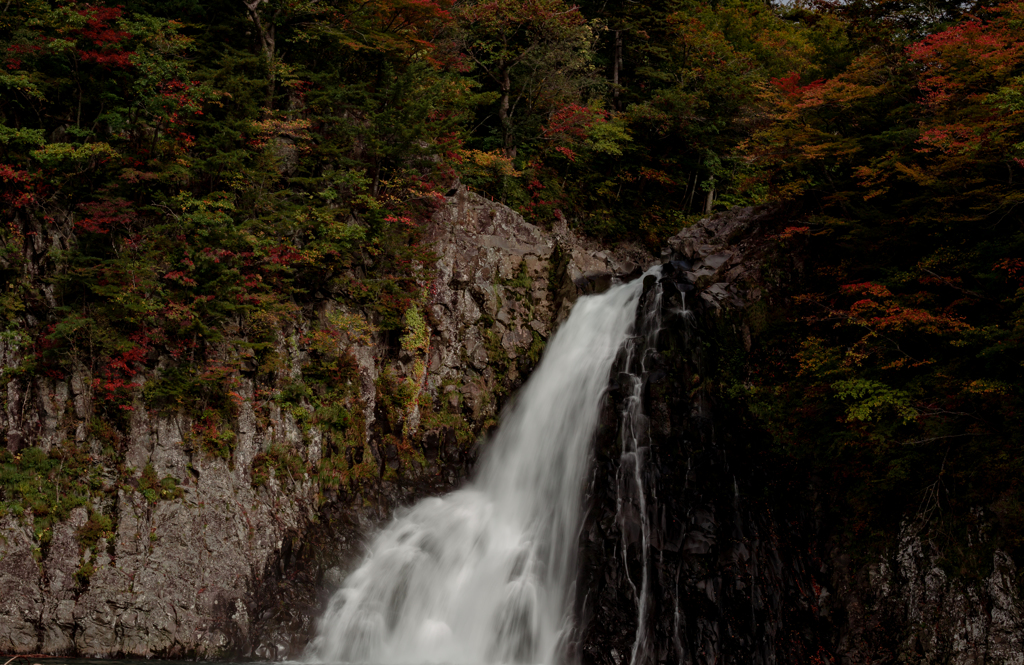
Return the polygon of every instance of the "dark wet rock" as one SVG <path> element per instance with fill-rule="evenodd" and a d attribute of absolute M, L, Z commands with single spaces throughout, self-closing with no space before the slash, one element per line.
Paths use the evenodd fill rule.
<path fill-rule="evenodd" d="M 730 336 L 749 351 L 756 326 L 750 313 L 778 294 L 778 275 L 766 276 L 765 265 L 791 277 L 801 270 L 800 254 L 789 244 L 783 253 L 771 234 L 794 213 L 775 207 L 737 209 L 703 220 L 671 239 L 661 281 L 663 327 L 642 367 L 620 367 L 610 388 L 587 494 L 588 510 L 580 542 L 580 572 L 576 600 L 577 632 L 568 650 L 586 664 L 661 663 L 918 663 L 959 665 L 1024 663 L 1024 611 L 1016 567 L 1007 553 L 994 549 L 992 570 L 974 579 L 949 576 L 939 564 L 942 554 L 920 538 L 909 518 L 892 549 L 872 562 L 854 566 L 798 492 L 786 488 L 782 461 L 774 457 L 763 435 L 717 403 L 701 386 L 713 366 L 721 338 Z M 642 399 L 648 437 L 636 455 L 626 457 L 620 437 L 628 394 L 621 388 L 640 375 L 645 382 Z M 984 528 L 979 528 L 972 542 L 984 542 Z M 641 484 L 621 482 L 640 473 Z"/>
<path fill-rule="evenodd" d="M 803 552 L 799 536 L 758 497 L 765 482 L 757 459 L 750 457 L 727 414 L 717 414 L 695 382 L 702 366 L 701 323 L 718 310 L 699 299 L 687 298 L 685 316 L 679 315 L 688 266 L 666 269 L 660 284 L 646 288 L 645 299 L 660 298 L 664 326 L 651 348 L 640 345 L 616 385 L 642 380 L 643 415 L 636 453 L 625 454 L 621 436 L 629 393 L 613 392 L 608 400 L 588 492 L 588 515 L 581 537 L 581 570 L 577 598 L 578 636 L 574 649 L 584 663 L 615 665 L 622 662 L 745 663 L 808 662 L 828 630 L 816 611 L 816 574 Z M 631 416 L 630 432 L 637 434 L 637 417 Z M 644 339 L 656 331 L 641 329 L 637 338 Z"/>

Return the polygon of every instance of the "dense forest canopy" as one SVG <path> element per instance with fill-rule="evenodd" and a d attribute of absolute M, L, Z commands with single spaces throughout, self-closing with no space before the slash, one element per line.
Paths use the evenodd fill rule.
<path fill-rule="evenodd" d="M 377 330 L 401 332 L 429 296 L 430 251 L 420 243 L 423 223 L 458 182 L 545 225 L 559 219 L 604 242 L 637 241 L 654 248 L 704 214 L 733 206 L 776 203 L 796 212 L 774 240 L 802 248 L 805 274 L 778 277 L 788 295 L 766 314 L 752 355 L 721 370 L 715 390 L 771 435 L 775 452 L 826 492 L 839 532 L 868 543 L 908 513 L 952 544 L 965 519 L 990 519 L 1003 527 L 994 541 L 1024 555 L 1022 366 L 1024 350 L 1024 3 L 873 0 L 770 3 L 748 0 L 634 2 L 542 0 L 130 0 L 117 4 L 7 0 L 0 10 L 0 290 L 5 344 L 31 350 L 7 375 L 65 376 L 72 367 L 87 366 L 101 410 L 95 427 L 126 428 L 139 373 L 165 359 L 164 379 L 145 388 L 147 405 L 192 411 L 212 428 L 232 403 L 231 377 L 244 365 L 272 373 L 271 330 L 304 303 L 328 295 L 364 312 Z M 352 370 L 343 357 L 320 364 L 327 376 Z M 950 550 L 949 561 L 969 569 L 968 556 Z M 17 470 L 12 453 L 1 453 L 9 474 Z"/>

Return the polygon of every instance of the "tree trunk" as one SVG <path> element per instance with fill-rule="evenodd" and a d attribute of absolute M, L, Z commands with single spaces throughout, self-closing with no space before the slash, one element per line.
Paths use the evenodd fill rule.
<path fill-rule="evenodd" d="M 276 89 L 276 68 L 275 64 L 276 50 L 275 29 L 272 24 L 267 30 L 262 33 L 262 44 L 268 69 L 268 85 L 265 106 L 268 112 L 272 110 L 274 97 Z"/>
<path fill-rule="evenodd" d="M 621 31 L 617 30 L 614 33 L 613 60 L 613 85 L 612 89 L 613 99 L 613 106 L 617 111 L 621 110 L 619 96 L 620 91 L 619 80 L 619 76 L 622 58 L 622 44 Z"/>
<path fill-rule="evenodd" d="M 268 68 L 268 83 L 265 104 L 265 114 L 269 114 L 272 109 L 276 83 L 275 59 L 276 49 L 276 42 L 274 26 L 265 27 L 257 9 L 269 0 L 243 0 L 251 20 L 258 34 L 262 51 Z"/>
<path fill-rule="evenodd" d="M 510 67 L 503 64 L 500 69 L 501 75 L 501 98 L 498 113 L 498 118 L 501 126 L 503 147 L 506 157 L 514 158 L 516 152 L 514 148 L 509 114 L 511 90 L 510 73 Z"/>

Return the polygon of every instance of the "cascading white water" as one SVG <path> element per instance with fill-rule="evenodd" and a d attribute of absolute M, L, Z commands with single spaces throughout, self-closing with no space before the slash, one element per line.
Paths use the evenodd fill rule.
<path fill-rule="evenodd" d="M 616 355 L 632 329 L 643 282 L 642 278 L 595 296 L 581 298 L 549 344 L 543 358 L 503 420 L 481 461 L 478 477 L 465 488 L 440 498 L 425 499 L 389 524 L 375 539 L 366 559 L 331 600 L 309 652 L 311 661 L 391 663 L 553 663 L 561 639 L 569 627 L 569 592 L 575 577 L 582 483 L 603 397 Z"/>

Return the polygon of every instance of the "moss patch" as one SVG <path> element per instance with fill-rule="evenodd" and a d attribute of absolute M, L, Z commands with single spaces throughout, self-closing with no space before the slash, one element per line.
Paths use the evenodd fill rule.
<path fill-rule="evenodd" d="M 301 457 L 291 449 L 279 443 L 274 443 L 267 450 L 256 455 L 252 464 L 252 487 L 259 487 L 265 485 L 271 477 L 281 478 L 286 477 L 296 481 L 302 479 L 307 467 Z"/>
<path fill-rule="evenodd" d="M 88 504 L 91 497 L 101 486 L 100 467 L 86 449 L 70 443 L 50 449 L 48 453 L 37 447 L 30 447 L 15 456 L 5 449 L 0 449 L 0 514 L 24 515 L 29 510 L 33 520 L 33 530 L 40 543 L 45 544 L 51 540 L 53 524 L 68 517 L 72 509 Z"/>
<path fill-rule="evenodd" d="M 179 481 L 171 476 L 166 476 L 162 479 L 158 477 L 153 466 L 150 462 L 145 466 L 137 484 L 137 488 L 150 504 L 154 505 L 160 500 L 171 500 L 183 497 L 183 491 L 179 486 Z"/>

